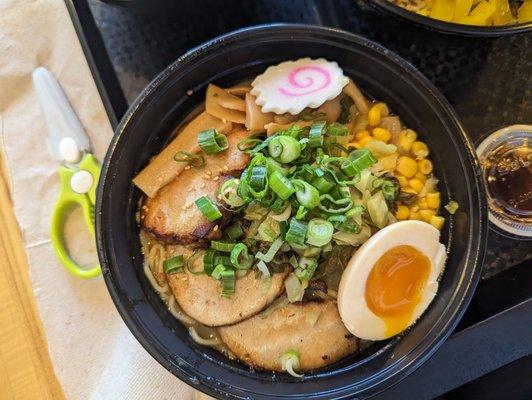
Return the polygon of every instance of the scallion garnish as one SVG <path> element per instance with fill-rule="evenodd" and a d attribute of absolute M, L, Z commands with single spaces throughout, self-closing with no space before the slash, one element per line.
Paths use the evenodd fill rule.
<path fill-rule="evenodd" d="M 207 249 L 204 254 L 203 259 L 203 265 L 204 271 L 207 275 L 211 275 L 214 269 L 215 265 L 215 263 L 216 251 L 212 249 Z"/>
<path fill-rule="evenodd" d="M 288 179 L 280 172 L 276 170 L 270 175 L 269 180 L 269 185 L 272 190 L 277 194 L 277 196 L 283 200 L 287 200 L 295 191 L 294 187 Z"/>
<path fill-rule="evenodd" d="M 222 297 L 229 298 L 231 294 L 235 293 L 236 281 L 236 275 L 234 270 L 230 269 L 225 269 L 221 272 L 220 277 L 222 284 Z"/>
<path fill-rule="evenodd" d="M 229 179 L 222 184 L 219 190 L 219 198 L 227 205 L 232 208 L 237 208 L 243 206 L 246 202 L 238 195 L 237 191 L 239 184 L 239 180 L 235 178 L 231 178 L 233 179 Z"/>
<path fill-rule="evenodd" d="M 192 166 L 196 167 L 200 167 L 204 165 L 205 162 L 203 157 L 200 155 L 191 153 L 184 151 L 178 151 L 174 156 L 174 161 L 179 162 L 185 162 Z"/>
<path fill-rule="evenodd" d="M 227 268 L 222 264 L 217 264 L 211 274 L 211 277 L 217 280 L 220 279 L 221 275 L 221 273 Z"/>
<path fill-rule="evenodd" d="M 289 163 L 295 160 L 300 157 L 301 151 L 301 146 L 298 140 L 290 136 L 276 136 L 272 139 L 271 139 L 268 145 L 268 149 L 269 153 L 273 158 L 282 163 Z"/>
<path fill-rule="evenodd" d="M 215 154 L 227 149 L 228 145 L 227 137 L 223 134 L 219 134 L 216 129 L 212 128 L 204 131 L 199 132 L 198 137 L 198 144 L 201 149 L 207 154 Z"/>
<path fill-rule="evenodd" d="M 239 223 L 234 223 L 225 229 L 225 233 L 229 239 L 234 240 L 236 240 L 244 236 L 244 232 L 242 228 Z"/>
<path fill-rule="evenodd" d="M 284 242 L 282 238 L 278 237 L 272 244 L 266 253 L 259 252 L 254 256 L 258 259 L 263 261 L 267 263 L 271 262 L 283 244 Z"/>
<path fill-rule="evenodd" d="M 335 122 L 330 124 L 327 128 L 327 135 L 332 136 L 345 136 L 349 135 L 349 131 L 346 125 L 345 125 Z"/>
<path fill-rule="evenodd" d="M 163 263 L 163 270 L 165 273 L 170 275 L 178 272 L 182 272 L 183 271 L 184 263 L 183 255 L 177 255 L 175 256 L 165 260 Z"/>
<path fill-rule="evenodd" d="M 249 255 L 248 249 L 246 245 L 242 243 L 237 243 L 233 248 L 231 252 L 230 259 L 233 266 L 238 269 L 243 270 L 249 269 L 252 265 L 253 261 L 253 256 Z"/>
<path fill-rule="evenodd" d="M 304 219 L 307 215 L 309 210 L 303 206 L 299 206 L 298 210 L 295 216 L 296 219 L 300 220 Z"/>
<path fill-rule="evenodd" d="M 212 222 L 222 217 L 222 215 L 217 206 L 206 196 L 203 196 L 196 199 L 195 203 L 198 208 L 201 212 L 208 220 Z"/>
<path fill-rule="evenodd" d="M 280 359 L 282 370 L 287 371 L 291 375 L 298 378 L 305 376 L 294 371 L 300 367 L 300 355 L 297 350 L 289 349 L 284 352 Z"/>
<path fill-rule="evenodd" d="M 334 230 L 333 224 L 331 222 L 318 218 L 314 218 L 309 221 L 308 225 L 307 236 L 307 243 L 313 246 L 317 246 L 319 247 L 323 246 L 331 241 Z"/>
<path fill-rule="evenodd" d="M 320 194 L 318 190 L 313 186 L 311 184 L 300 179 L 294 179 L 291 181 L 296 190 L 296 197 L 299 203 L 305 207 L 310 210 L 314 208 L 319 205 L 320 199 Z"/>
<path fill-rule="evenodd" d="M 318 265 L 317 261 L 313 258 L 303 257 L 299 260 L 297 267 L 294 272 L 297 277 L 302 281 L 309 281 L 312 277 Z"/>
<path fill-rule="evenodd" d="M 223 252 L 231 252 L 233 248 L 234 248 L 236 244 L 234 243 L 229 243 L 217 241 L 212 240 L 214 241 L 211 241 L 211 248 L 218 251 Z"/>
<path fill-rule="evenodd" d="M 287 233 L 286 231 L 285 240 L 289 243 L 293 243 L 301 245 L 305 245 L 305 239 L 307 231 L 307 223 L 302 221 L 297 220 L 296 218 L 291 218 L 289 226 Z"/>
<path fill-rule="evenodd" d="M 312 125 L 309 132 L 309 137 L 308 146 L 311 147 L 321 147 L 323 144 L 323 136 L 325 132 L 326 128 L 326 122 L 325 121 L 321 121 L 313 124 Z"/>
<path fill-rule="evenodd" d="M 335 182 L 328 172 L 325 172 L 319 168 L 315 168 L 315 178 L 309 183 L 313 186 L 321 193 L 328 193 L 335 186 Z"/>

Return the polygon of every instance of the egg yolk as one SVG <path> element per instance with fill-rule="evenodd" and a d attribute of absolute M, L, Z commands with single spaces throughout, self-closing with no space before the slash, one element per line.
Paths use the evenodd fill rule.
<path fill-rule="evenodd" d="M 377 261 L 371 271 L 366 282 L 365 293 L 366 302 L 371 311 L 378 316 L 385 322 L 386 328 L 385 334 L 390 337 L 406 329 L 411 323 L 413 311 L 421 299 L 421 292 L 428 279 L 431 266 L 430 260 L 420 251 L 409 245 L 401 245 L 392 248 L 385 252 Z"/>

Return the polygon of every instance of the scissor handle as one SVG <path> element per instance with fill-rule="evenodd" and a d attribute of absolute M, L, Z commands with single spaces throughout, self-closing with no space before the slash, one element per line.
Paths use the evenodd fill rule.
<path fill-rule="evenodd" d="M 91 236 L 95 236 L 93 206 L 87 194 L 79 194 L 73 191 L 70 186 L 70 180 L 76 171 L 65 167 L 60 167 L 59 173 L 61 184 L 61 191 L 52 215 L 51 226 L 51 239 L 53 247 L 60 261 L 65 268 L 76 277 L 88 279 L 98 276 L 101 272 L 100 266 L 97 265 L 89 269 L 80 266 L 71 258 L 66 246 L 64 234 L 65 225 L 68 213 L 74 208 L 80 206 L 83 211 L 84 219 Z"/>

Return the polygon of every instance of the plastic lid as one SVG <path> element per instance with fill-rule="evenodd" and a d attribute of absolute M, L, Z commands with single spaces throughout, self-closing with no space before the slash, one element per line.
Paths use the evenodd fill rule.
<path fill-rule="evenodd" d="M 489 221 L 504 232 L 524 238 L 532 238 L 532 211 L 522 205 L 532 201 L 531 179 L 532 135 L 532 125 L 514 125 L 499 130 L 488 135 L 477 147 L 477 154 L 480 160 L 487 190 L 487 196 L 489 208 Z"/>

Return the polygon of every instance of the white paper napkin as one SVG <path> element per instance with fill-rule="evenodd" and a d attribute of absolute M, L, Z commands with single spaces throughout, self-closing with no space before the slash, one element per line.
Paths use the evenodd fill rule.
<path fill-rule="evenodd" d="M 96 156 L 101 160 L 112 135 L 112 131 L 65 5 L 62 0 L 0 0 L 0 136 L 11 175 L 11 186 L 15 212 L 23 233 L 29 260 L 31 279 L 55 372 L 68 399 L 143 399 L 191 399 L 194 391 L 165 370 L 143 349 L 129 331 L 116 311 L 101 278 L 88 281 L 72 277 L 58 263 L 49 240 L 49 220 L 58 192 L 58 164 L 48 153 L 45 146 L 45 123 L 32 88 L 31 73 L 37 66 L 43 66 L 50 70 L 60 82 L 91 139 Z M 70 219 L 68 229 L 69 245 L 76 258 L 85 262 L 96 260 L 95 250 L 87 244 L 83 222 L 78 215 Z"/>

